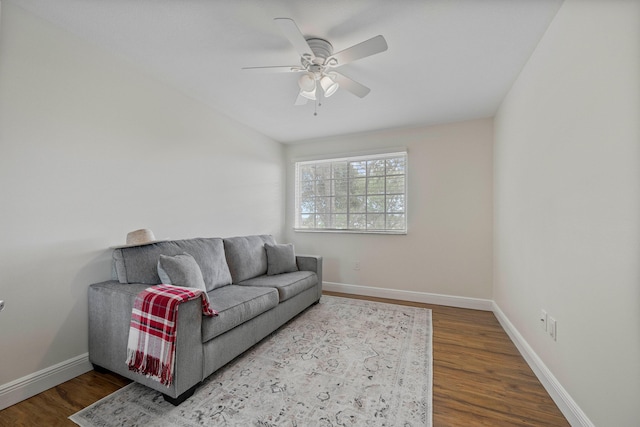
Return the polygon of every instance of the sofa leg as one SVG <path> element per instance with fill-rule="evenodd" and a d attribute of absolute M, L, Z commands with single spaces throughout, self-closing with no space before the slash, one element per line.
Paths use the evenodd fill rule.
<path fill-rule="evenodd" d="M 101 374 L 107 374 L 111 372 L 105 368 L 102 367 L 98 365 L 92 364 L 94 371 Z"/>
<path fill-rule="evenodd" d="M 175 406 L 177 406 L 184 402 L 187 399 L 193 395 L 196 389 L 199 385 L 200 384 L 197 384 L 192 387 L 180 395 L 178 397 L 174 398 L 165 394 L 163 394 L 163 398 L 168 402 Z"/>

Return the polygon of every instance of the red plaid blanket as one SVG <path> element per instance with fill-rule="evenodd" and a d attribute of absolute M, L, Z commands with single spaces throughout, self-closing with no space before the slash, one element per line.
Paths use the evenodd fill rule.
<path fill-rule="evenodd" d="M 147 288 L 137 296 L 133 307 L 128 340 L 127 353 L 127 363 L 130 370 L 143 374 L 169 387 L 173 380 L 174 359 L 177 328 L 177 311 L 180 303 L 201 297 L 203 314 L 209 316 L 217 316 L 218 312 L 210 307 L 207 294 L 201 290 L 192 288 L 184 288 L 163 284 Z"/>

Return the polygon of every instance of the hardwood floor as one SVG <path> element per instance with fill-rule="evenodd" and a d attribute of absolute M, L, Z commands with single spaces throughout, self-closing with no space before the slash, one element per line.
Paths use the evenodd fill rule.
<path fill-rule="evenodd" d="M 128 384 L 129 380 L 116 374 L 106 373 L 99 373 L 95 371 L 91 371 L 10 407 L 0 411 L 0 426 L 5 427 L 27 426 L 31 427 L 76 426 L 76 424 L 67 419 L 69 416 Z"/>
<path fill-rule="evenodd" d="M 356 298 L 428 308 L 432 310 L 433 330 L 433 427 L 504 426 L 570 426 L 499 324 L 493 313 L 448 307 L 367 297 Z M 91 371 L 0 412 L 0 426 L 75 426 L 67 417 L 129 383 L 127 379 L 114 374 Z M 355 296 L 326 292 L 324 294 L 350 297 Z"/>

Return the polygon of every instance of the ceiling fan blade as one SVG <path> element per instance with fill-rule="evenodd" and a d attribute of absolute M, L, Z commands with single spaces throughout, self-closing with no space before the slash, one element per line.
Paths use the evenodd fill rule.
<path fill-rule="evenodd" d="M 311 60 L 315 58 L 314 54 L 301 31 L 294 21 L 289 18 L 275 18 L 274 20 L 280 27 L 285 36 L 290 42 L 301 57 L 305 57 Z"/>
<path fill-rule="evenodd" d="M 303 67 L 297 66 L 263 66 L 261 67 L 242 67 L 242 70 L 253 72 L 270 73 L 295 72 L 304 71 Z"/>
<path fill-rule="evenodd" d="M 340 73 L 333 72 L 335 76 L 334 80 L 338 83 L 340 88 L 348 91 L 361 98 L 365 97 L 370 91 L 370 88 L 363 85 Z"/>
<path fill-rule="evenodd" d="M 331 60 L 332 58 L 336 60 L 337 64 L 331 66 L 335 67 L 349 63 L 362 58 L 386 51 L 388 48 L 387 42 L 381 34 L 377 36 L 334 54 L 327 62 L 331 65 L 332 61 Z"/>

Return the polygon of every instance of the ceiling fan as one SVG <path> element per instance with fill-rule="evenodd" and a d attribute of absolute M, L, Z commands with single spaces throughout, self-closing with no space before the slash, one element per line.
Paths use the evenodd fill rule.
<path fill-rule="evenodd" d="M 292 19 L 288 18 L 275 18 L 274 20 L 300 56 L 300 65 L 251 67 L 243 67 L 242 70 L 265 72 L 290 72 L 303 73 L 298 80 L 299 92 L 294 105 L 301 105 L 306 104 L 308 100 L 317 100 L 320 93 L 327 97 L 335 93 L 340 87 L 362 98 L 370 92 L 369 88 L 336 71 L 335 68 L 349 63 L 387 50 L 388 46 L 383 36 L 379 35 L 348 48 L 334 54 L 333 47 L 329 41 L 315 37 L 306 38 Z"/>

